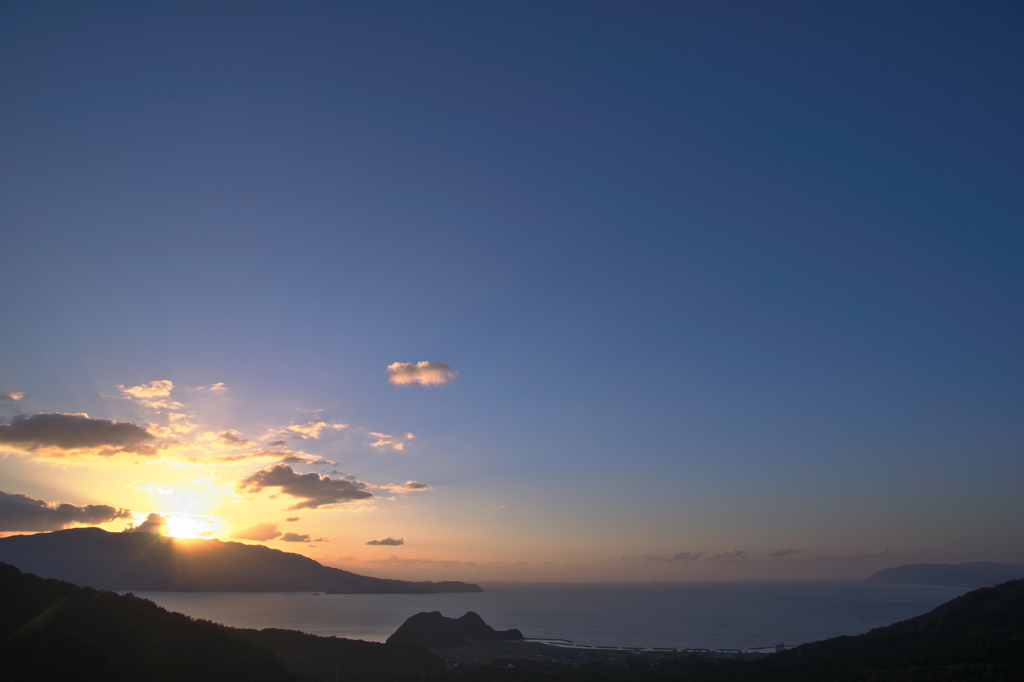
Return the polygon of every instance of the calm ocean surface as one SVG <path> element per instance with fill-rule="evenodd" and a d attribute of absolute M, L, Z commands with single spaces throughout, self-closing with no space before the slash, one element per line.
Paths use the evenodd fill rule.
<path fill-rule="evenodd" d="M 136 592 L 166 609 L 231 626 L 258 629 L 273 627 L 371 641 L 383 641 L 410 616 L 421 611 L 438 611 L 455 618 L 473 610 L 495 629 L 519 628 L 526 637 L 568 639 L 577 644 L 604 646 L 750 649 L 782 643 L 792 645 L 843 635 L 856 635 L 922 614 L 968 591 L 964 588 L 883 585 L 853 581 L 798 581 L 784 582 L 596 583 L 482 583 L 484 593 L 421 595 L 315 595 L 308 593 L 198 593 Z"/>

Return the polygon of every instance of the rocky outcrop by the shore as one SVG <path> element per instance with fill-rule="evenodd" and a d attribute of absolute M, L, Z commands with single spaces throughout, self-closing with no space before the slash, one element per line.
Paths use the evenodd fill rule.
<path fill-rule="evenodd" d="M 388 638 L 387 643 L 413 643 L 428 646 L 455 646 L 472 641 L 499 640 L 520 640 L 524 637 L 518 629 L 498 631 L 486 624 L 479 615 L 471 611 L 459 618 L 450 618 L 443 616 L 439 611 L 419 613 L 409 618 Z"/>

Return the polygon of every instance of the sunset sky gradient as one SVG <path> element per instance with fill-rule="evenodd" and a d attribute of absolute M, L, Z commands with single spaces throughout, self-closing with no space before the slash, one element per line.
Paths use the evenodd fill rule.
<path fill-rule="evenodd" d="M 94 524 L 266 544 L 364 574 L 414 579 L 605 580 L 863 577 L 886 566 L 925 561 L 1024 560 L 1024 77 L 1024 6 L 1019 3 L 628 3 L 10 2 L 0 7 L 0 352 L 0 531 L 9 534 Z"/>

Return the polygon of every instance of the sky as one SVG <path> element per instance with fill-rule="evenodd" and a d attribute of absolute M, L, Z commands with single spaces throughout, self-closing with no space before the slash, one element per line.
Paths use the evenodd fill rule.
<path fill-rule="evenodd" d="M 15 534 L 91 525 L 262 544 L 367 575 L 424 580 L 606 581 L 861 578 L 888 566 L 923 562 L 1024 561 L 1024 126 L 1024 6 L 1017 3 L 217 2 L 7 2 L 0 12 L 0 533 Z"/>

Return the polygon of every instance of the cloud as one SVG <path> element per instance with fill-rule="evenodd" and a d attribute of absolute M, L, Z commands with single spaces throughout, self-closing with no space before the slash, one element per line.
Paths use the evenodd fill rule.
<path fill-rule="evenodd" d="M 172 382 L 166 380 L 150 381 L 150 383 L 128 388 L 121 385 L 117 386 L 122 392 L 133 397 L 141 399 L 145 398 L 164 397 L 169 396 L 174 386 Z"/>
<path fill-rule="evenodd" d="M 282 535 L 276 523 L 261 523 L 237 532 L 232 536 L 236 538 L 257 541 L 266 541 L 274 539 Z"/>
<path fill-rule="evenodd" d="M 666 560 L 670 562 L 679 561 L 696 561 L 703 557 L 705 553 L 701 551 L 702 552 L 680 552 L 666 558 Z"/>
<path fill-rule="evenodd" d="M 418 363 L 410 362 L 406 363 L 398 362 L 393 363 L 387 367 L 389 384 L 404 385 L 416 383 L 423 385 L 438 385 L 443 384 L 455 378 L 459 374 L 452 370 L 448 363 L 423 361 Z"/>
<path fill-rule="evenodd" d="M 212 393 L 223 393 L 228 391 L 227 387 L 221 382 L 212 385 L 208 387 L 197 387 L 193 390 L 200 391 L 204 391 Z"/>
<path fill-rule="evenodd" d="M 58 530 L 73 525 L 95 525 L 119 519 L 131 518 L 132 514 L 129 510 L 116 508 L 106 505 L 94 505 L 78 506 L 66 503 L 60 504 L 32 498 L 22 494 L 11 494 L 0 491 L 0 531 L 24 531 L 29 532 Z"/>
<path fill-rule="evenodd" d="M 310 542 L 310 536 L 307 534 L 303 534 L 301 535 L 293 532 L 289 532 L 284 534 L 281 540 L 285 542 Z"/>
<path fill-rule="evenodd" d="M 145 428 L 132 423 L 101 419 L 92 419 L 86 414 L 40 413 L 30 416 L 15 416 L 8 425 L 0 425 L 0 444 L 14 445 L 31 452 L 40 449 L 55 448 L 66 451 L 86 449 L 98 450 L 96 454 L 110 455 L 120 451 L 136 451 L 140 445 L 154 438 Z"/>
<path fill-rule="evenodd" d="M 216 433 L 212 432 L 206 432 L 199 436 L 199 440 L 215 446 L 221 449 L 234 450 L 246 448 L 254 444 L 243 437 L 241 433 L 233 429 L 228 429 L 224 431 Z"/>
<path fill-rule="evenodd" d="M 11 401 L 17 401 L 22 399 L 26 396 L 24 393 L 16 392 L 8 392 L 0 395 L 0 399 Z"/>
<path fill-rule="evenodd" d="M 300 517 L 289 517 L 284 520 L 287 522 L 297 522 L 301 520 Z"/>
<path fill-rule="evenodd" d="M 311 438 L 315 439 L 319 438 L 320 432 L 325 428 L 329 429 L 340 430 L 347 428 L 349 424 L 335 423 L 329 423 L 321 421 L 311 421 L 304 424 L 294 425 L 290 425 L 278 433 L 287 433 L 287 435 L 301 439 Z"/>
<path fill-rule="evenodd" d="M 123 532 L 154 533 L 152 534 L 167 535 L 167 523 L 165 518 L 158 513 L 153 512 L 148 514 L 145 520 L 137 526 L 130 526 Z"/>
<path fill-rule="evenodd" d="M 769 552 L 768 556 L 772 558 L 779 558 L 799 553 L 805 550 L 784 549 L 786 550 L 780 550 Z"/>
<path fill-rule="evenodd" d="M 169 399 L 170 394 L 174 387 L 172 381 L 158 380 L 147 384 L 126 388 L 122 385 L 118 385 L 118 389 L 123 393 L 125 398 L 133 400 L 145 406 L 155 410 L 180 409 L 182 404 Z"/>
<path fill-rule="evenodd" d="M 372 540 L 365 543 L 367 545 L 397 546 L 404 545 L 405 543 L 404 538 L 396 539 L 389 537 L 382 540 Z"/>
<path fill-rule="evenodd" d="M 302 501 L 288 508 L 292 510 L 318 507 L 364 499 L 372 498 L 373 494 L 366 489 L 368 485 L 350 478 L 333 479 L 315 473 L 301 474 L 294 472 L 287 464 L 277 464 L 256 472 L 239 483 L 239 490 L 246 491 L 259 492 L 267 488 L 279 487 L 282 493 Z"/>
<path fill-rule="evenodd" d="M 370 436 L 378 439 L 377 441 L 370 443 L 371 447 L 380 448 L 390 447 L 396 450 L 400 451 L 404 450 L 405 443 L 396 441 L 395 437 L 390 435 L 376 432 L 369 432 Z M 406 438 L 413 437 L 412 434 L 407 434 Z"/>
<path fill-rule="evenodd" d="M 714 554 L 706 558 L 709 561 L 735 561 L 744 559 L 750 556 L 751 552 L 733 549 L 723 552 Z"/>
<path fill-rule="evenodd" d="M 334 465 L 338 463 L 336 462 L 298 452 L 290 452 L 280 460 L 284 463 L 292 464 L 327 465 Z M 261 451 L 265 454 L 274 455 L 279 453 L 265 451 Z"/>
<path fill-rule="evenodd" d="M 415 481 L 407 481 L 403 487 L 408 490 L 424 490 L 429 489 L 432 487 L 431 485 Z"/>
<path fill-rule="evenodd" d="M 432 489 L 432 486 L 428 484 L 415 481 L 409 481 L 402 485 L 399 485 L 391 483 L 384 485 L 374 485 L 368 486 L 376 489 L 387 490 L 394 493 L 404 493 L 412 491 L 422 491 Z"/>
<path fill-rule="evenodd" d="M 187 420 L 191 418 L 189 414 L 177 413 L 168 413 L 167 415 L 169 422 L 169 429 L 174 432 L 180 434 L 188 434 L 198 427 Z"/>
<path fill-rule="evenodd" d="M 619 560 L 623 562 L 628 562 L 638 560 L 649 562 L 658 561 L 665 562 L 688 561 L 696 561 L 704 557 L 705 552 L 687 552 L 683 551 L 672 555 L 633 555 L 631 554 L 619 556 Z"/>

